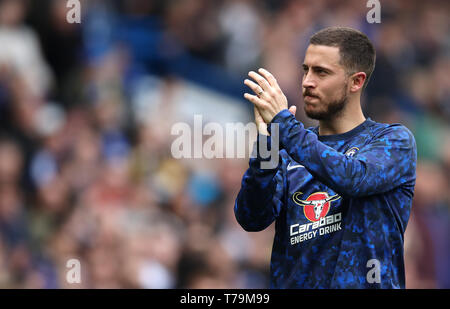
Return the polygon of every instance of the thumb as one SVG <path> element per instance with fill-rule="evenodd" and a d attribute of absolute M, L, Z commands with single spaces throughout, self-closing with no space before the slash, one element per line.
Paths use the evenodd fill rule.
<path fill-rule="evenodd" d="M 290 107 L 289 110 L 290 113 L 295 116 L 297 108 L 294 104 L 293 106 Z"/>

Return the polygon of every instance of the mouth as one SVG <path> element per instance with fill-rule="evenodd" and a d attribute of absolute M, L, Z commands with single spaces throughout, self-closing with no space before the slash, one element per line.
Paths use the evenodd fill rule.
<path fill-rule="evenodd" d="M 304 98 L 305 101 L 311 101 L 317 99 L 319 99 L 315 96 L 305 95 Z"/>

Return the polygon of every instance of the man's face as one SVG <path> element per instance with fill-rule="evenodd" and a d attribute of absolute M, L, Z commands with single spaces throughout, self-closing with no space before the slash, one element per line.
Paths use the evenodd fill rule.
<path fill-rule="evenodd" d="M 348 76 L 345 69 L 339 62 L 340 61 L 339 48 L 327 46 L 310 44 L 306 52 L 303 68 L 304 73 L 302 82 L 302 86 L 304 101 L 304 109 L 307 116 L 313 119 L 320 120 L 329 120 L 338 114 L 344 108 L 347 103 L 348 97 Z"/>

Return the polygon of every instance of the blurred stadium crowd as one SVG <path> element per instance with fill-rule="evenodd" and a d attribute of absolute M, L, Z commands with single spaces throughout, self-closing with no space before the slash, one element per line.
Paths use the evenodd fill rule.
<path fill-rule="evenodd" d="M 405 238 L 406 288 L 450 288 L 450 23 L 450 2 L 409 0 L 381 1 L 381 24 L 368 24 L 366 1 L 318 0 L 313 1 L 263 0 L 171 0 L 81 1 L 81 24 L 68 24 L 66 0 L 0 0 L 0 288 L 267 288 L 273 228 L 257 233 L 244 232 L 234 219 L 233 206 L 247 163 L 246 159 L 174 160 L 170 152 L 172 140 L 171 125 L 177 121 L 188 121 L 190 102 L 180 94 L 193 91 L 206 98 L 204 109 L 225 97 L 251 121 L 253 111 L 242 98 L 244 87 L 242 82 L 249 70 L 264 66 L 277 77 L 290 102 L 299 106 L 297 117 L 307 125 L 315 125 L 302 112 L 300 65 L 311 34 L 324 27 L 334 25 L 349 26 L 362 30 L 371 38 L 377 48 L 377 65 L 363 100 L 365 115 L 379 122 L 402 122 L 415 133 L 419 159 L 415 197 Z M 81 284 L 68 284 L 66 261 L 73 258 L 81 261 Z"/>

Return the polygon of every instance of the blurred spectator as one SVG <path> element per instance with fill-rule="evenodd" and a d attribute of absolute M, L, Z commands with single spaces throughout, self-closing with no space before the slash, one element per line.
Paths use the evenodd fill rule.
<path fill-rule="evenodd" d="M 81 35 L 81 27 L 75 23 L 68 23 L 66 19 L 67 11 L 67 1 L 49 0 L 41 1 L 29 1 L 30 10 L 29 19 L 30 23 L 34 26 L 40 39 L 43 54 L 54 75 L 54 82 L 55 86 L 48 95 L 51 99 L 56 101 L 65 106 L 69 106 L 82 103 L 81 100 L 82 57 L 83 43 Z M 83 9 L 86 4 L 85 1 L 81 1 Z M 44 10 L 47 14 L 41 14 Z"/>
<path fill-rule="evenodd" d="M 35 31 L 24 24 L 24 19 L 27 13 L 27 1 L 23 0 L 2 0 L 0 3 L 0 43 L 3 47 L 0 52 L 0 64 L 7 65 L 24 79 L 25 86 L 33 95 L 40 96 L 45 96 L 50 89 L 53 78 L 52 74 L 48 65 L 43 59 L 41 51 L 41 45 Z"/>
<path fill-rule="evenodd" d="M 240 75 L 244 75 L 249 71 L 258 66 L 261 57 L 263 33 L 264 26 L 260 16 L 254 8 L 254 1 L 242 0 L 235 0 L 226 2 L 218 17 L 223 32 L 227 39 L 227 43 L 225 47 L 225 58 L 224 63 L 228 69 Z"/>

